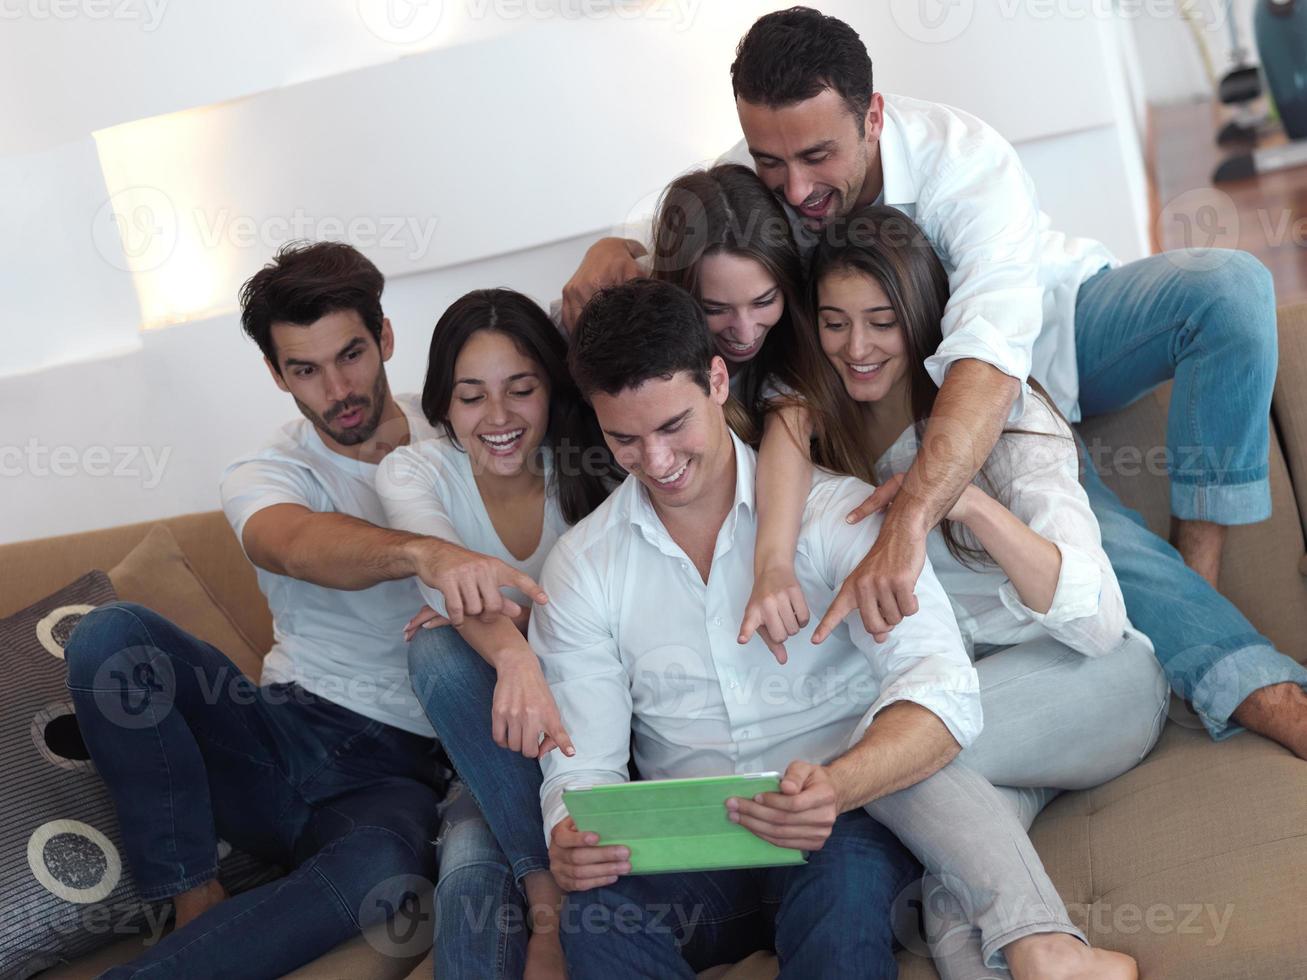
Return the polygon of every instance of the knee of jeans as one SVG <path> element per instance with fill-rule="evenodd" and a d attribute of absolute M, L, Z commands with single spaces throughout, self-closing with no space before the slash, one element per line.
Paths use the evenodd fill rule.
<path fill-rule="evenodd" d="M 1221 331 L 1220 346 L 1242 361 L 1253 364 L 1265 364 L 1273 368 L 1277 360 L 1278 342 L 1275 293 L 1271 273 L 1261 261 L 1246 251 L 1230 251 L 1218 266 L 1211 269 L 1191 271 L 1186 286 L 1205 300 Z"/>
<path fill-rule="evenodd" d="M 478 815 L 448 823 L 442 830 L 437 842 L 437 851 L 440 879 L 443 884 L 447 878 L 463 870 L 475 867 L 496 866 L 511 874 L 507 858 L 485 820 Z"/>
<path fill-rule="evenodd" d="M 401 833 L 386 827 L 358 826 L 329 846 L 332 858 L 318 862 L 317 869 L 347 902 L 360 922 L 368 918 L 368 911 L 378 904 L 377 897 L 392 890 L 398 894 L 419 886 L 430 890 L 434 861 L 434 844 L 418 836 Z"/>
<path fill-rule="evenodd" d="M 153 610 L 135 603 L 116 601 L 92 610 L 82 617 L 65 645 L 64 656 L 67 667 L 67 685 L 73 688 L 93 688 L 97 674 L 105 661 L 123 650 L 148 644 L 150 640 L 149 625 L 161 618 Z"/>

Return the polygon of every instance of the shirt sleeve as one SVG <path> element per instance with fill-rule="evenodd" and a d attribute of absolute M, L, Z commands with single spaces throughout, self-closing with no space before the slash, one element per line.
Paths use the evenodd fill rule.
<path fill-rule="evenodd" d="M 549 553 L 539 582 L 551 600 L 533 609 L 529 629 L 529 643 L 539 658 L 565 726 L 572 738 L 577 753 L 571 759 L 555 749 L 541 758 L 543 781 L 540 794 L 546 842 L 556 824 L 568 816 L 562 795 L 565 787 L 627 782 L 633 710 L 629 680 L 604 603 L 601 581 L 594 567 L 572 553 L 565 538 Z"/>
<path fill-rule="evenodd" d="M 1049 611 L 1040 614 L 1023 604 L 1013 583 L 1008 579 L 1001 585 L 998 598 L 1019 623 L 1039 623 L 1055 638 L 1086 656 L 1099 656 L 1115 650 L 1135 634 L 1129 623 L 1120 586 L 1102 545 L 1100 528 L 1079 478 L 1079 455 L 1069 427 L 1054 417 L 1045 404 L 1031 398 L 1032 411 L 1022 423 L 1023 432 L 1003 435 L 988 467 L 1004 479 L 995 488 L 1002 503 L 1034 531 L 1057 546 L 1061 554 L 1061 568 Z M 1030 415 L 1040 419 L 1035 425 L 1027 425 Z"/>
<path fill-rule="evenodd" d="M 375 479 L 377 492 L 383 506 L 389 526 L 395 529 L 463 545 L 449 513 L 440 485 L 441 476 L 438 465 L 411 446 L 396 448 L 384 458 L 378 467 Z M 426 603 L 442 616 L 448 615 L 442 592 L 418 580 L 418 587 Z"/>
<path fill-rule="evenodd" d="M 223 511 L 244 551 L 243 531 L 248 520 L 262 509 L 281 504 L 296 504 L 317 512 L 333 510 L 321 489 L 304 468 L 291 462 L 261 457 L 240 460 L 228 467 L 222 479 L 220 489 Z"/>
<path fill-rule="evenodd" d="M 1043 324 L 1043 292 L 1040 280 L 1040 213 L 1033 184 L 1011 146 L 984 124 L 949 154 L 949 163 L 921 187 L 916 220 L 952 269 L 949 277 L 950 293 L 941 325 L 944 339 L 937 351 L 924 364 L 935 384 L 942 385 L 953 362 L 968 358 L 982 361 L 1023 382 L 1029 377 L 1034 344 Z M 1024 397 L 1019 395 L 1011 417 L 1020 417 Z"/>
<path fill-rule="evenodd" d="M 856 610 L 843 621 L 855 646 L 867 657 L 880 691 L 849 740 L 850 746 L 862 738 L 877 713 L 899 701 L 913 701 L 937 715 L 964 750 L 978 737 L 983 725 L 978 676 L 966 650 L 953 610 L 928 560 L 915 587 L 920 610 L 894 627 L 884 643 L 878 643 L 867 633 Z M 868 496 L 869 488 L 858 480 L 831 481 L 837 487 L 826 504 L 814 495 L 820 509 L 816 547 L 821 552 L 818 566 L 834 591 L 852 571 L 873 545 L 881 525 L 880 514 L 850 526 L 841 517 Z"/>

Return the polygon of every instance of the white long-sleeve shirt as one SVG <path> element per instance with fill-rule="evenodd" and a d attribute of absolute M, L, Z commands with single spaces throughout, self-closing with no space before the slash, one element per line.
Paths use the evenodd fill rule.
<path fill-rule="evenodd" d="M 1060 572 L 1051 607 L 1042 615 L 1023 604 L 1013 583 L 996 564 L 968 568 L 950 554 L 938 527 L 927 538 L 927 555 L 950 600 L 967 644 L 1014 644 L 1049 635 L 1087 656 L 1099 656 L 1131 643 L 1152 643 L 1129 623 L 1119 583 L 1102 545 L 1100 529 L 1078 477 L 1078 456 L 1071 429 L 1034 393 L 1026 395 L 1024 414 L 1009 427 L 1023 431 L 1003 434 L 975 483 L 992 495 L 1033 530 L 1057 546 L 1061 554 Z M 909 469 L 918 451 L 916 428 L 909 428 L 876 463 L 876 474 L 880 482 Z"/>
<path fill-rule="evenodd" d="M 626 781 L 633 735 L 636 766 L 643 778 L 668 778 L 783 770 L 796 759 L 826 764 L 859 738 L 878 712 L 897 701 L 914 701 L 936 714 L 965 749 L 982 727 L 978 682 L 944 592 L 927 563 L 916 588 L 921 610 L 898 625 L 885 643 L 875 643 L 854 612 L 820 646 L 810 643 L 811 633 L 845 578 L 874 542 L 881 521 L 878 516 L 852 527 L 842 517 L 871 492 L 860 480 L 820 474 L 813 481 L 802 522 L 794 570 L 814 615 L 809 626 L 787 642 L 788 664 L 779 666 L 759 636 L 740 646 L 736 637 L 752 587 L 756 514 L 754 502 L 756 454 L 732 435 L 736 463 L 734 503 L 718 534 L 708 582 L 666 531 L 639 481 L 629 477 L 601 507 L 561 537 L 545 563 L 541 583 L 551 600 L 533 611 L 529 637 L 578 752 L 571 759 L 553 751 L 543 758 L 542 806 L 546 836 L 564 815 L 563 787 Z"/>
<path fill-rule="evenodd" d="M 944 342 L 925 364 L 933 380 L 941 386 L 951 364 L 966 357 L 983 361 L 1018 379 L 1038 378 L 1067 417 L 1078 421 L 1078 379 L 1074 333 L 1075 300 L 1081 283 L 1116 260 L 1102 244 L 1051 230 L 1049 217 L 1040 211 L 1035 187 L 1010 144 L 992 128 L 967 112 L 945 105 L 896 95 L 885 95 L 884 126 L 879 143 L 884 188 L 878 202 L 896 208 L 919 224 L 949 273 L 950 295 L 942 322 Z M 756 168 L 743 140 L 717 161 Z M 807 252 L 816 241 L 787 206 L 798 244 Z M 1019 419 L 1030 396 L 1023 392 L 1009 418 Z"/>

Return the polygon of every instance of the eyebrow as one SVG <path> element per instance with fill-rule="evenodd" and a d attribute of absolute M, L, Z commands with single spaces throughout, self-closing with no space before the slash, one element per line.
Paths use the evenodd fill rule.
<path fill-rule="evenodd" d="M 778 283 L 777 285 L 753 298 L 750 302 L 756 303 L 777 292 L 780 287 Z M 729 304 L 704 297 L 700 300 L 701 305 L 714 306 L 728 306 Z"/>
<path fill-rule="evenodd" d="M 686 409 L 685 411 L 667 420 L 657 427 L 655 431 L 663 431 L 673 426 L 689 417 L 692 413 L 694 409 Z M 606 434 L 615 438 L 636 438 L 629 434 L 604 428 L 603 430 Z"/>
<path fill-rule="evenodd" d="M 533 371 L 525 371 L 510 376 L 506 379 L 506 383 L 513 383 L 520 380 L 528 379 L 538 379 L 537 373 Z M 485 380 L 469 377 L 456 379 L 456 384 L 482 385 L 486 384 Z"/>
<path fill-rule="evenodd" d="M 893 312 L 893 306 L 877 306 L 865 308 L 860 312 L 867 313 Z M 846 312 L 841 308 L 829 305 L 823 305 L 818 307 L 818 312 L 825 311 L 830 311 L 842 314 Z"/>
<path fill-rule="evenodd" d="M 287 367 L 296 366 L 300 366 L 317 367 L 317 362 L 301 359 L 286 357 L 283 362 L 283 366 Z M 365 341 L 360 337 L 354 337 L 351 341 L 342 348 L 335 356 L 337 359 L 352 351 Z"/>
<path fill-rule="evenodd" d="M 797 152 L 794 156 L 802 157 L 834 149 L 838 142 L 834 139 L 826 139 L 801 150 Z M 760 157 L 777 160 L 784 159 L 775 155 L 761 151 L 749 145 L 748 150 L 751 155 L 756 158 Z"/>

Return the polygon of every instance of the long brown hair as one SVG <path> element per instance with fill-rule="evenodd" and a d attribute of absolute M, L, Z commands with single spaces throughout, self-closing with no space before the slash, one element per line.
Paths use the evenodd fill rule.
<path fill-rule="evenodd" d="M 592 410 L 582 399 L 567 368 L 567 344 L 544 310 L 528 297 L 511 289 L 477 289 L 457 299 L 442 315 L 433 330 L 421 403 L 424 414 L 431 425 L 442 427 L 452 442 L 458 446 L 448 414 L 455 386 L 454 372 L 458 355 L 473 334 L 486 329 L 507 336 L 521 352 L 539 365 L 549 384 L 548 422 L 544 440 L 554 454 L 553 478 L 560 510 L 568 524 L 576 524 L 606 498 L 609 488 L 624 476 L 610 454 Z"/>
<path fill-rule="evenodd" d="M 908 399 L 918 441 L 923 435 L 939 390 L 925 368 L 925 362 L 942 345 L 942 319 L 950 293 L 947 271 L 921 228 L 901 211 L 885 206 L 867 206 L 826 226 L 810 261 L 808 302 L 815 311 L 820 279 L 834 272 L 852 272 L 875 280 L 883 288 L 903 332 L 906 347 Z M 814 450 L 814 461 L 826 468 L 875 483 L 874 461 L 862 440 L 820 440 Z M 940 529 L 950 553 L 964 565 L 993 564 L 993 559 L 965 528 L 945 519 Z M 981 487 L 992 496 L 1000 496 L 987 470 L 999 450 L 997 445 L 977 474 Z M 1069 429 L 1069 424 L 1037 381 L 1029 379 L 1030 388 Z M 1005 427 L 1002 434 L 1058 438 L 1042 432 Z"/>
<path fill-rule="evenodd" d="M 742 440 L 756 447 L 761 439 L 763 413 L 792 400 L 808 408 L 816 436 L 856 431 L 861 419 L 856 405 L 850 402 L 819 346 L 806 293 L 803 262 L 784 209 L 753 171 L 739 165 L 731 164 L 690 172 L 674 180 L 662 194 L 654 221 L 651 277 L 678 285 L 701 302 L 701 263 L 706 256 L 723 253 L 755 260 L 777 284 L 784 299 L 784 313 L 768 333 L 760 352 L 740 368 L 739 398 L 732 397 L 725 408 L 728 422 Z M 763 406 L 761 396 L 766 386 L 777 382 L 797 393 L 797 397 Z"/>

